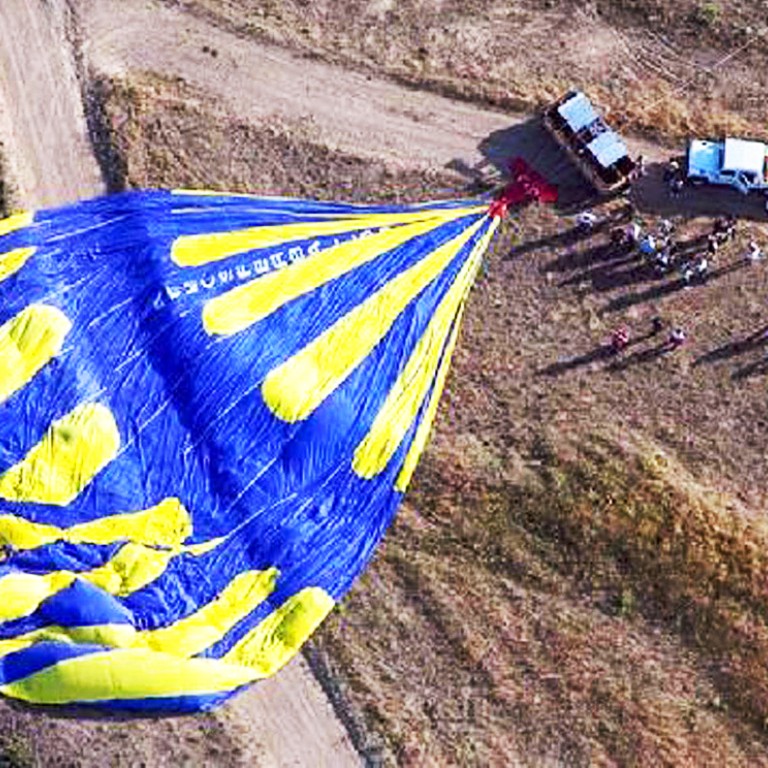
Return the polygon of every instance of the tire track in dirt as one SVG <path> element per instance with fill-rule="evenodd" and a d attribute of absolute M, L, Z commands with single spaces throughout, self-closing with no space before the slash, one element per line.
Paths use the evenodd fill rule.
<path fill-rule="evenodd" d="M 29 208 L 57 205 L 104 192 L 100 174 L 89 144 L 74 64 L 65 32 L 66 4 L 40 0 L 1 0 L 0 5 L 0 132 L 6 146 L 11 176 L 17 190 L 16 204 Z"/>

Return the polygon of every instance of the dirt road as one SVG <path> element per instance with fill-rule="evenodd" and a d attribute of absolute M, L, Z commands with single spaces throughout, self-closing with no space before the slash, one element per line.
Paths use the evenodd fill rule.
<path fill-rule="evenodd" d="M 584 193 L 584 184 L 571 165 L 530 115 L 504 113 L 445 98 L 433 93 L 406 88 L 387 80 L 301 57 L 282 49 L 258 44 L 159 1 L 84 0 L 80 6 L 85 58 L 92 70 L 113 76 L 144 70 L 179 77 L 214 96 L 225 110 L 243 120 L 257 125 L 273 117 L 308 124 L 316 143 L 362 158 L 374 159 L 395 169 L 452 168 L 468 173 L 480 166 L 503 169 L 509 158 L 522 154 L 560 188 L 562 200 L 573 201 Z M 632 154 L 643 154 L 651 171 L 638 187 L 636 201 L 641 209 L 652 213 L 703 215 L 731 212 L 746 218 L 766 219 L 762 198 L 745 198 L 729 190 L 688 190 L 672 201 L 661 181 L 661 163 L 683 147 L 665 147 L 633 137 L 626 138 Z"/>
<path fill-rule="evenodd" d="M 65 33 L 66 3 L 45 3 L 38 0 L 4 0 L 0 5 L 0 131 L 5 140 L 11 173 L 18 191 L 17 204 L 27 207 L 56 205 L 103 192 L 100 174 L 89 145 L 74 63 Z"/>
<path fill-rule="evenodd" d="M 418 91 L 410 90 L 384 80 L 295 56 L 281 49 L 257 45 L 172 8 L 144 0 L 127 3 L 116 0 L 87 0 L 82 7 L 86 59 L 99 71 L 114 75 L 143 69 L 178 76 L 216 96 L 225 108 L 245 120 L 257 122 L 276 115 L 309 123 L 319 142 L 359 157 L 380 159 L 396 167 L 441 167 L 456 157 L 472 164 L 482 158 L 478 146 L 487 135 L 509 125 L 510 116 Z M 150 26 L 145 22 L 149 13 L 155 21 Z M 218 52 L 214 58 L 202 48 Z"/>

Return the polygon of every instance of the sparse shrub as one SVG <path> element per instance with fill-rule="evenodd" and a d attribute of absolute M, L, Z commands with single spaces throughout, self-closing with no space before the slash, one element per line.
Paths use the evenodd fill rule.
<path fill-rule="evenodd" d="M 696 7 L 692 14 L 692 21 L 702 26 L 711 27 L 715 25 L 720 21 L 722 14 L 722 9 L 718 2 L 710 1 L 703 3 Z"/>

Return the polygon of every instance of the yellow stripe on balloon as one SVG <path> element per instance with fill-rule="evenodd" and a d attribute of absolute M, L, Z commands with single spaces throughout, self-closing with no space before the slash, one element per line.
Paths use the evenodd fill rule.
<path fill-rule="evenodd" d="M 71 322 L 58 308 L 40 304 L 34 304 L 27 307 L 5 323 L 0 328 L 0 403 L 31 381 L 34 376 L 60 352 L 64 341 L 72 326 Z M 0 257 L 0 281 L 3 276 L 3 257 Z"/>
<path fill-rule="evenodd" d="M 32 502 L 62 506 L 70 504 L 105 466 L 116 456 L 120 443 L 120 437 L 114 417 L 106 406 L 99 404 L 83 404 L 51 425 L 42 440 L 28 452 L 24 459 L 0 476 L 0 497 L 9 501 Z"/>
<path fill-rule="evenodd" d="M 429 209 L 412 212 L 351 215 L 329 221 L 304 221 L 293 224 L 270 225 L 226 232 L 221 232 L 181 236 L 172 244 L 171 259 L 180 266 L 197 266 L 214 262 L 245 252 L 279 245 L 291 242 L 364 230 L 429 220 L 445 222 L 474 213 L 479 213 L 487 210 L 487 206 L 473 206 L 461 209 Z"/>
<path fill-rule="evenodd" d="M 23 649 L 40 642 L 59 642 L 69 644 L 91 644 L 102 645 L 115 648 L 125 648 L 130 647 L 134 644 L 137 632 L 134 627 L 128 624 L 102 624 L 104 625 L 69 627 L 63 627 L 54 625 L 35 630 L 10 639 L 0 640 L 0 658 Z"/>
<path fill-rule="evenodd" d="M 104 565 L 89 571 L 77 572 L 67 570 L 55 571 L 47 574 L 13 573 L 0 578 L 0 621 L 10 621 L 28 616 L 35 612 L 42 602 L 70 586 L 78 578 L 91 583 L 113 595 L 125 596 L 145 586 L 164 572 L 170 560 L 176 553 L 169 551 L 149 549 L 138 545 L 129 544 L 122 547 L 116 555 Z"/>
<path fill-rule="evenodd" d="M 4 640 L 0 640 L 0 659 L 12 653 L 23 650 L 31 646 L 37 642 L 37 638 L 33 636 L 24 635 L 17 638 L 8 639 Z"/>
<path fill-rule="evenodd" d="M 444 389 L 452 357 L 458 337 L 464 306 L 463 302 L 456 317 L 451 335 L 446 346 L 426 409 L 404 461 L 395 483 L 396 490 L 404 493 L 409 484 L 428 439 L 429 434 L 436 415 L 439 402 Z M 482 247 L 486 248 L 498 226 L 499 218 L 494 218 L 483 238 Z"/>
<path fill-rule="evenodd" d="M 384 337 L 400 314 L 413 299 L 446 268 L 457 254 L 485 223 L 483 219 L 435 250 L 415 265 L 401 273 L 355 308 L 301 350 L 268 374 L 262 385 L 262 394 L 267 405 L 276 416 L 287 422 L 296 422 L 307 418 L 352 372 Z"/>
<path fill-rule="evenodd" d="M 34 253 L 36 249 L 32 247 L 25 247 L 16 249 L 0 254 L 0 282 L 20 270 L 27 261 Z M 0 220 L 0 237 L 28 226 L 33 223 L 34 214 L 27 212 L 22 212 Z"/>
<path fill-rule="evenodd" d="M 30 212 L 20 212 L 5 218 L 0 219 L 0 237 L 23 228 L 32 225 L 34 218 L 34 214 Z"/>
<path fill-rule="evenodd" d="M 209 334 L 231 335 L 243 330 L 267 316 L 286 303 L 369 262 L 415 238 L 421 237 L 444 222 L 429 220 L 406 225 L 374 234 L 363 240 L 353 240 L 323 251 L 314 259 L 296 262 L 284 269 L 237 287 L 207 302 L 203 310 L 203 325 Z"/>
<path fill-rule="evenodd" d="M 192 534 L 192 524 L 190 515 L 178 498 L 167 498 L 157 505 L 139 512 L 128 512 L 104 517 L 67 528 L 31 522 L 15 515 L 0 515 L 0 541 L 20 550 L 32 549 L 59 541 L 74 543 L 107 544 L 125 540 L 150 546 L 178 547 Z"/>
<path fill-rule="evenodd" d="M 172 559 L 178 555 L 179 551 L 149 548 L 139 544 L 129 543 L 121 548 L 115 556 L 104 565 L 77 575 L 94 585 L 113 595 L 124 597 L 146 586 L 164 573 Z"/>
<path fill-rule="evenodd" d="M 64 704 L 74 702 L 93 702 L 105 700 L 128 700 L 187 695 L 192 696 L 231 691 L 257 678 L 253 670 L 214 659 L 200 658 L 187 659 L 146 649 L 129 648 L 94 653 L 63 660 L 38 672 L 0 687 L 0 693 L 22 700 L 42 704 Z"/>
<path fill-rule="evenodd" d="M 123 598 L 143 588 L 161 576 L 166 570 L 172 559 L 183 554 L 196 555 L 190 548 L 158 549 L 134 543 L 127 543 L 120 548 L 114 556 L 103 565 L 87 571 L 78 572 L 66 570 L 54 571 L 48 574 L 12 573 L 0 578 L 0 621 L 19 619 L 34 613 L 42 602 L 70 586 L 77 577 L 113 595 Z M 194 545 L 201 551 L 200 545 Z"/>
<path fill-rule="evenodd" d="M 433 383 L 453 322 L 473 282 L 481 260 L 492 234 L 492 230 L 479 240 L 455 281 L 438 306 L 424 333 L 420 339 L 378 413 L 368 433 L 355 451 L 353 462 L 353 470 L 363 478 L 370 479 L 384 470 L 417 417 L 422 404 Z"/>
<path fill-rule="evenodd" d="M 223 638 L 229 630 L 250 613 L 274 591 L 278 571 L 275 567 L 264 571 L 251 571 L 240 574 L 232 580 L 217 598 L 193 614 L 167 627 L 138 633 L 135 643 L 155 650 L 171 652 L 179 656 L 191 656 L 199 653 Z"/>
<path fill-rule="evenodd" d="M 259 678 L 270 676 L 286 664 L 296 653 L 332 609 L 334 605 L 334 599 L 320 587 L 307 587 L 294 595 L 269 615 L 247 634 L 223 657 L 222 661 L 248 667 L 255 671 Z"/>
<path fill-rule="evenodd" d="M 24 266 L 31 256 L 35 253 L 36 249 L 31 247 L 16 249 L 0 254 L 0 282 L 1 282 L 17 272 Z"/>
<path fill-rule="evenodd" d="M 24 573 L 12 573 L 0 578 L 0 623 L 24 617 L 32 614 L 45 599 L 70 586 L 76 575 L 68 571 L 57 571 L 43 575 Z"/>
<path fill-rule="evenodd" d="M 449 372 L 451 359 L 457 340 L 464 309 L 463 304 L 458 313 L 439 368 L 435 380 L 431 396 L 423 416 L 396 480 L 395 489 L 401 492 L 405 492 L 418 463 L 420 457 L 426 445 L 429 434 L 436 415 L 438 405 Z"/>

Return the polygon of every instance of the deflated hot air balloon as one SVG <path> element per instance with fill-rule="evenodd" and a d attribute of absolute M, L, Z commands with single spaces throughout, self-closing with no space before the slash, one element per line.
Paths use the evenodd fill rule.
<path fill-rule="evenodd" d="M 210 708 L 243 686 L 275 672 L 293 656 L 365 566 L 393 515 L 425 444 L 445 379 L 468 292 L 509 195 L 489 208 L 488 201 L 454 201 L 412 206 L 368 206 L 256 197 L 156 191 L 129 193 L 0 221 L 0 646 L 0 693 L 31 702 L 145 710 L 197 710 Z"/>

